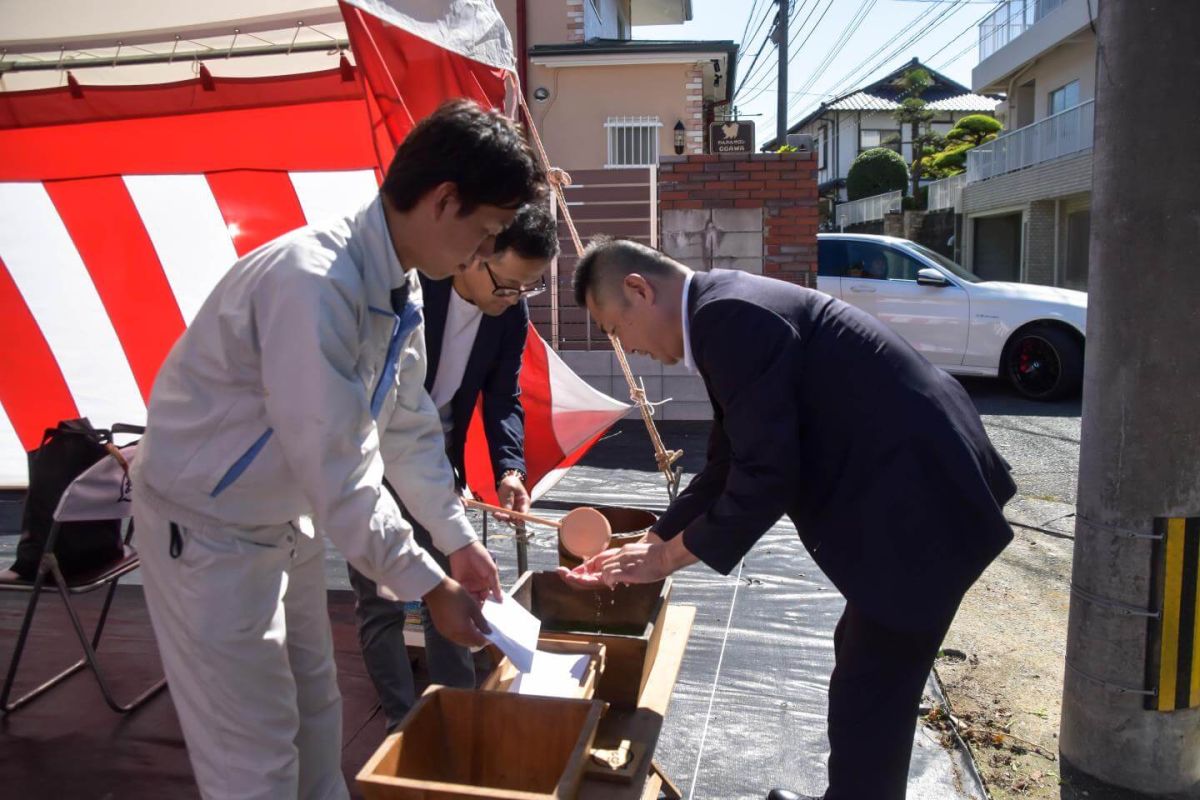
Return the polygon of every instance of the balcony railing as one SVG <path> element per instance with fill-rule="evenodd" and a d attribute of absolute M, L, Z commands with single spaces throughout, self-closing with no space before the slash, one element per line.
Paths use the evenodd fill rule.
<path fill-rule="evenodd" d="M 884 219 L 886 213 L 901 211 L 902 205 L 902 192 L 897 190 L 890 192 L 840 204 L 836 208 L 836 216 L 839 229 L 865 222 Z"/>
<path fill-rule="evenodd" d="M 984 60 L 1022 34 L 1049 13 L 1063 4 L 1066 0 L 1004 0 L 1001 6 L 984 20 L 979 27 L 979 61 Z"/>
<path fill-rule="evenodd" d="M 1089 100 L 1040 121 L 999 137 L 993 141 L 970 150 L 967 154 L 967 183 L 973 183 L 1003 174 L 1013 172 L 1091 148 L 1093 144 L 1094 116 L 1094 100 Z"/>
<path fill-rule="evenodd" d="M 951 177 L 935 181 L 928 184 L 928 203 L 927 207 L 929 211 L 957 208 L 961 197 L 962 187 L 968 182 L 965 172 Z"/>

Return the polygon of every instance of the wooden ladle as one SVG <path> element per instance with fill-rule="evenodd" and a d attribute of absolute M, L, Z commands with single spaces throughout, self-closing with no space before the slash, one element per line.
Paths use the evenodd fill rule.
<path fill-rule="evenodd" d="M 596 509 L 589 507 L 581 507 L 570 510 L 561 520 L 552 520 L 471 499 L 463 499 L 464 504 L 468 507 L 503 515 L 557 529 L 564 548 L 573 555 L 582 559 L 587 559 L 604 551 L 609 545 L 612 532 L 608 519 Z"/>

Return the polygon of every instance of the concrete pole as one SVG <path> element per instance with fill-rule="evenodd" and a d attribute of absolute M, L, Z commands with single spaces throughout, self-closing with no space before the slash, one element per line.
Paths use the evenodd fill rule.
<path fill-rule="evenodd" d="M 1200 105 L 1180 96 L 1200 87 L 1200 4 L 1181 0 L 1100 0 L 1099 10 L 1088 322 L 1076 536 L 1060 741 L 1063 758 L 1079 770 L 1110 784 L 1147 793 L 1200 797 L 1200 709 L 1148 710 L 1142 691 L 1155 687 L 1157 674 L 1146 667 L 1155 653 L 1150 632 L 1157 623 L 1142 613 L 1161 613 L 1164 602 L 1154 592 L 1154 541 L 1129 535 L 1153 533 L 1156 517 L 1200 517 L 1200 158 L 1196 150 Z M 1200 632 L 1193 616 L 1175 624 L 1181 638 Z M 1183 561 L 1198 559 L 1194 546 Z"/>

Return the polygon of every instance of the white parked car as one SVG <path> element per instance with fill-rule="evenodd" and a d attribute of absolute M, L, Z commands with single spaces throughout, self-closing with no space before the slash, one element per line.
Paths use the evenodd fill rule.
<path fill-rule="evenodd" d="M 829 233 L 818 235 L 818 288 L 870 313 L 901 334 L 932 363 L 953 374 L 1006 377 L 1021 394 L 1034 399 L 1051 400 L 1078 391 L 1082 377 L 1087 296 L 1084 292 L 1030 284 L 986 281 L 934 251 L 910 240 L 876 235 Z"/>

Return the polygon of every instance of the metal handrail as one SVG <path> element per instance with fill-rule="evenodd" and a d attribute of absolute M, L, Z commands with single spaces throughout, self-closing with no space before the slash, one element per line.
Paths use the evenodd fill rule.
<path fill-rule="evenodd" d="M 927 207 L 929 211 L 945 209 L 956 208 L 960 205 L 961 192 L 968 180 L 965 172 L 957 175 L 928 183 L 928 200 Z"/>
<path fill-rule="evenodd" d="M 1006 0 L 979 25 L 979 60 L 982 61 L 1021 35 L 1052 11 L 1061 6 L 1066 0 Z"/>
<path fill-rule="evenodd" d="M 847 226 L 877 220 L 883 219 L 886 213 L 901 211 L 903 193 L 899 190 L 889 192 L 840 204 L 836 208 L 836 217 L 839 228 L 843 229 Z"/>
<path fill-rule="evenodd" d="M 992 141 L 967 152 L 967 183 L 974 183 L 1003 174 L 1009 173 L 1089 149 L 1093 146 L 1094 122 L 1094 100 L 1089 100 L 1027 126 L 1003 135 Z"/>

